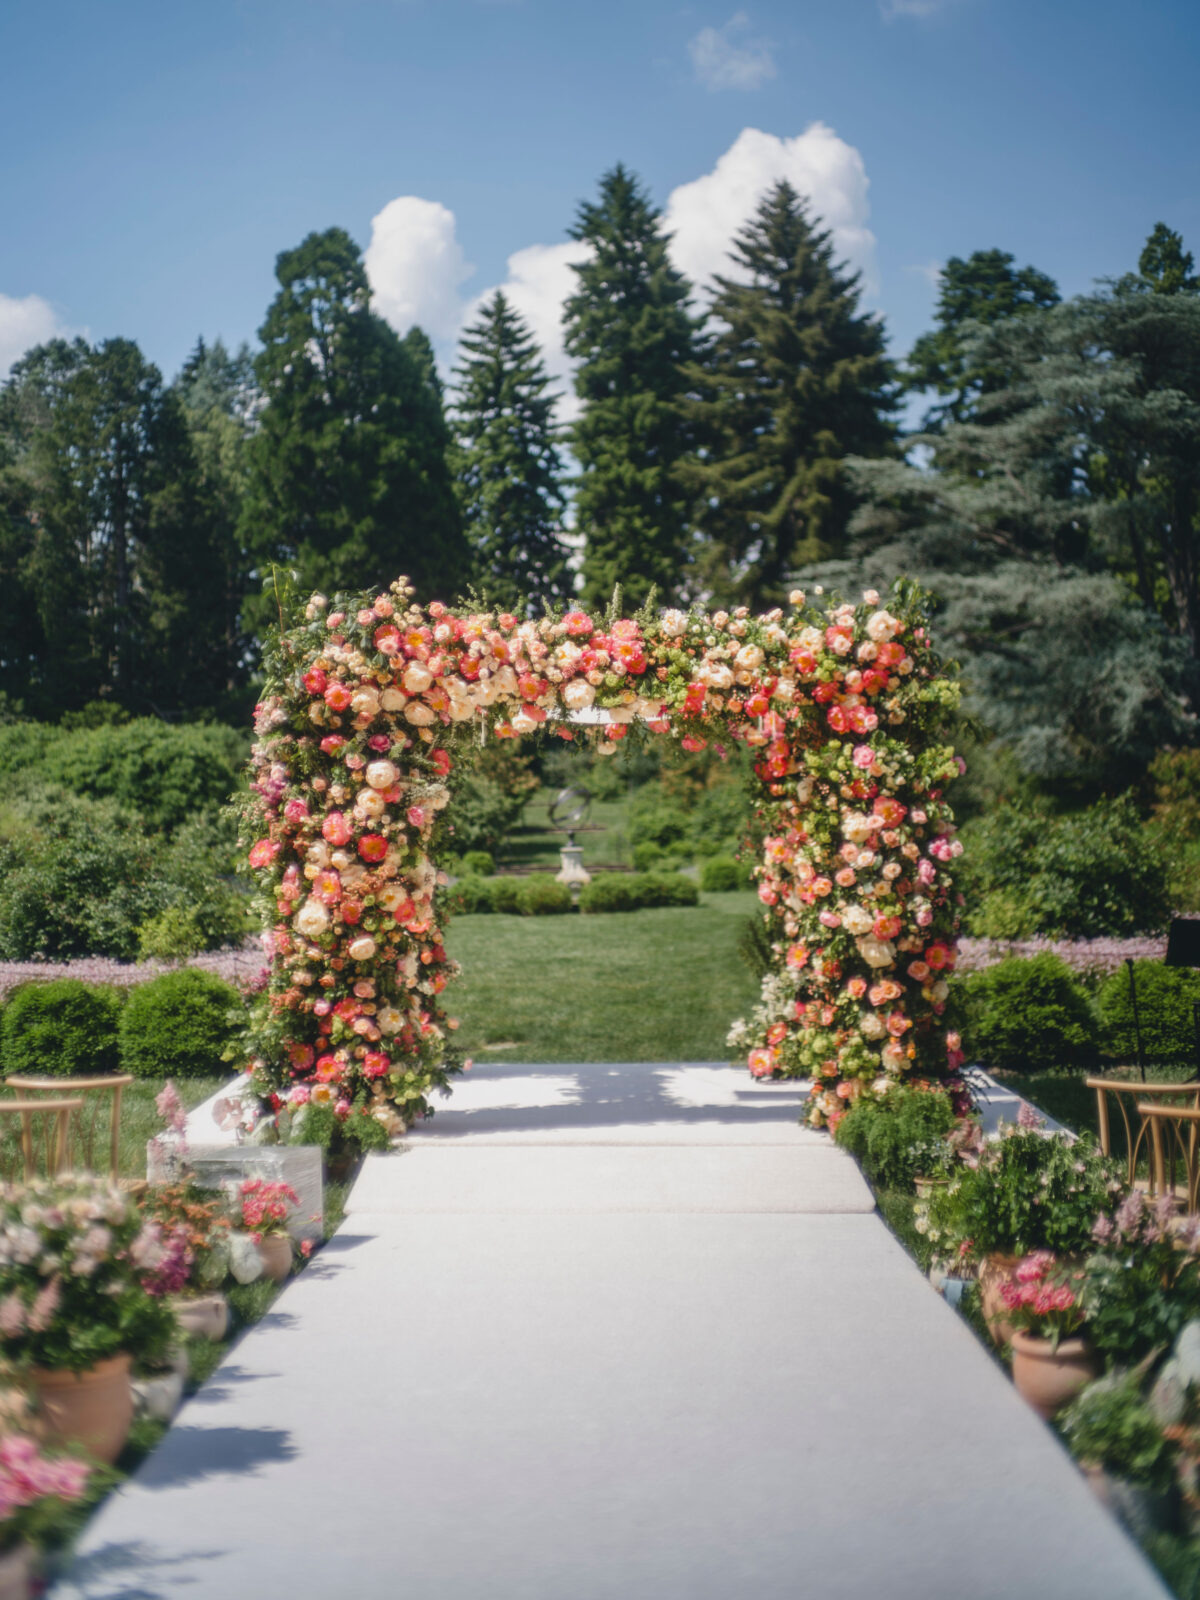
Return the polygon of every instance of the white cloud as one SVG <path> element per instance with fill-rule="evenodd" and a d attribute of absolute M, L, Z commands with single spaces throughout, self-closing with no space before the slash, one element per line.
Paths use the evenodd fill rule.
<path fill-rule="evenodd" d="M 687 48 L 697 80 L 710 91 L 728 89 L 751 90 L 759 88 L 776 74 L 771 42 L 763 38 L 746 37 L 750 24 L 748 14 L 738 11 L 720 28 L 704 27 L 689 42 Z"/>
<path fill-rule="evenodd" d="M 905 270 L 923 277 L 931 290 L 936 290 L 939 286 L 944 263 L 937 260 L 931 260 L 923 263 L 909 264 Z"/>
<path fill-rule="evenodd" d="M 463 313 L 459 286 L 476 270 L 467 262 L 456 236 L 455 215 L 441 203 L 403 195 L 389 202 L 372 220 L 372 236 L 363 256 L 375 308 L 401 335 L 417 323 L 436 341 L 456 337 Z"/>
<path fill-rule="evenodd" d="M 571 364 L 563 346 L 562 310 L 564 301 L 574 291 L 577 279 L 571 265 L 585 259 L 588 253 L 587 245 L 573 240 L 551 245 L 531 245 L 510 255 L 507 262 L 507 276 L 502 283 L 475 297 L 462 316 L 464 325 L 475 318 L 482 303 L 500 288 L 516 311 L 528 324 L 541 349 L 548 370 L 558 383 L 561 392 L 560 413 L 566 420 L 576 415 L 578 409 L 570 381 Z"/>
<path fill-rule="evenodd" d="M 807 200 L 811 214 L 832 232 L 836 255 L 863 273 L 864 288 L 870 293 L 878 291 L 874 235 L 866 225 L 869 212 L 868 181 L 860 153 L 821 122 L 814 122 L 799 136 L 784 138 L 746 127 L 711 172 L 672 191 L 665 210 L 666 228 L 673 234 L 672 255 L 677 266 L 697 285 L 705 285 L 715 272 L 729 272 L 729 242 L 754 211 L 765 190 L 784 178 Z"/>
<path fill-rule="evenodd" d="M 52 306 L 40 296 L 33 294 L 20 298 L 11 297 L 0 293 L 0 378 L 6 376 L 13 364 L 28 350 L 68 331 L 60 322 Z"/>

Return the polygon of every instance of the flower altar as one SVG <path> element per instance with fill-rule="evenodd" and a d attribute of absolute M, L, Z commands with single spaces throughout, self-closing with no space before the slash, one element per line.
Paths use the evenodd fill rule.
<path fill-rule="evenodd" d="M 463 1065 L 441 997 L 456 973 L 442 940 L 434 837 L 459 739 L 517 738 L 540 729 L 612 752 L 636 723 L 696 750 L 715 740 L 739 741 L 754 751 L 758 891 L 773 959 L 754 1014 L 729 1035 L 756 1077 L 811 1077 L 810 1121 L 833 1126 L 859 1092 L 899 1081 L 952 1080 L 962 1060 L 958 1040 L 941 1022 L 959 926 L 952 868 L 960 849 L 945 790 L 962 768 L 945 738 L 958 690 L 933 649 L 922 594 L 899 582 L 885 602 L 871 590 L 856 605 L 793 592 L 787 611 L 655 611 L 598 617 L 576 608 L 531 621 L 506 613 L 418 605 L 402 579 L 385 592 L 311 599 L 269 642 L 242 839 L 256 880 L 271 971 L 253 1007 L 246 1048 L 253 1087 L 276 1116 L 338 1127 L 346 1138 L 376 1145 L 420 1115 Z"/>

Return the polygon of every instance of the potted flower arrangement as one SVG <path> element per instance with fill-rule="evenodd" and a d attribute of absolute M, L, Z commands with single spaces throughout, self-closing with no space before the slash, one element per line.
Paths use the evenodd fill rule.
<path fill-rule="evenodd" d="M 1001 1287 L 1023 1256 L 1035 1251 L 1053 1251 L 1057 1257 L 1080 1258 L 1092 1245 L 1093 1220 L 1125 1192 L 1117 1165 L 1102 1155 L 1093 1141 L 1064 1134 L 1045 1135 L 1036 1116 L 1027 1116 L 983 1147 L 974 1166 L 964 1163 L 947 1187 L 931 1196 L 919 1225 L 943 1257 L 976 1263 L 984 1318 L 996 1343 L 1008 1344 L 1014 1331 L 1001 1298 Z"/>
<path fill-rule="evenodd" d="M 143 1202 L 144 1213 L 161 1227 L 165 1237 L 182 1256 L 183 1274 L 170 1290 L 171 1304 L 183 1332 L 213 1340 L 223 1339 L 228 1329 L 229 1305 L 221 1289 L 229 1271 L 229 1241 L 230 1221 L 221 1195 L 186 1179 L 173 1183 L 152 1186 Z"/>
<path fill-rule="evenodd" d="M 287 1229 L 287 1222 L 293 1207 L 299 1203 L 299 1197 L 288 1184 L 255 1178 L 244 1180 L 239 1189 L 241 1219 L 243 1227 L 255 1241 L 262 1261 L 264 1275 L 276 1282 L 283 1282 L 290 1273 L 293 1262 L 292 1245 Z"/>
<path fill-rule="evenodd" d="M 1087 1260 L 1084 1292 L 1090 1339 L 1096 1349 L 1112 1363 L 1125 1365 L 1172 1346 L 1188 1322 L 1200 1317 L 1200 1217 L 1177 1218 L 1169 1196 L 1153 1201 L 1135 1188 L 1112 1213 L 1099 1216 L 1092 1229 L 1093 1249 Z"/>
<path fill-rule="evenodd" d="M 93 1468 L 75 1457 L 46 1455 L 34 1439 L 16 1432 L 0 1437 L 0 1600 L 27 1600 L 31 1592 L 31 1565 L 34 1550 L 49 1542 L 70 1507 L 87 1499 Z"/>
<path fill-rule="evenodd" d="M 80 1444 L 101 1461 L 112 1462 L 124 1443 L 132 1417 L 130 1359 L 162 1360 L 176 1331 L 175 1317 L 163 1298 L 150 1292 L 142 1280 L 163 1266 L 168 1254 L 156 1224 L 144 1222 L 131 1198 L 115 1186 L 85 1174 L 6 1190 L 0 1197 L 0 1351 L 23 1375 L 38 1401 L 41 1431 L 48 1440 Z"/>
<path fill-rule="evenodd" d="M 1139 1538 L 1169 1527 L 1176 1518 L 1176 1466 L 1177 1446 L 1143 1394 L 1145 1362 L 1135 1369 L 1115 1369 L 1084 1388 L 1070 1404 L 1060 1418 L 1063 1436 L 1098 1496 Z"/>
<path fill-rule="evenodd" d="M 1067 1269 L 1048 1251 L 1037 1251 L 1022 1259 L 1000 1288 L 1000 1295 L 1013 1329 L 1011 1337 L 1014 1383 L 1021 1395 L 1047 1421 L 1097 1375 L 1097 1361 L 1087 1342 L 1079 1335 L 1084 1319 L 1080 1269 Z"/>

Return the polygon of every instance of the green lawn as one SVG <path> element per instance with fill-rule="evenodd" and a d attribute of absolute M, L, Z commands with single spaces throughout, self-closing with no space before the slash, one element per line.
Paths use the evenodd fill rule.
<path fill-rule="evenodd" d="M 759 986 L 737 953 L 737 940 L 745 919 L 759 905 L 753 892 L 702 895 L 698 908 L 665 908 L 628 913 L 527 917 L 500 915 L 460 916 L 451 924 L 445 944 L 464 972 L 444 995 L 449 1012 L 462 1020 L 458 1040 L 475 1058 L 492 1060 L 545 1061 L 728 1059 L 725 1037 L 731 1021 L 751 1008 Z"/>

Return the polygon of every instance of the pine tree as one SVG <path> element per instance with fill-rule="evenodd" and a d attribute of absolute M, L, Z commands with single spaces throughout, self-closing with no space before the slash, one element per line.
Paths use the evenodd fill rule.
<path fill-rule="evenodd" d="M 454 457 L 458 493 L 474 562 L 475 580 L 491 602 L 522 614 L 568 598 L 571 592 L 566 549 L 559 536 L 563 512 L 562 463 L 554 420 L 555 399 L 541 355 L 528 328 L 500 291 L 481 307 L 477 321 L 463 334 L 454 409 L 457 441 Z"/>
<path fill-rule="evenodd" d="M 635 178 L 620 164 L 602 178 L 598 202 L 583 204 L 570 237 L 589 245 L 589 258 L 574 268 L 579 284 L 565 305 L 566 349 L 578 362 L 574 386 L 584 408 L 571 433 L 572 448 L 579 465 L 575 501 L 576 528 L 583 536 L 584 599 L 591 605 L 603 605 L 620 583 L 628 606 L 642 603 L 653 586 L 664 599 L 679 590 L 685 553 L 687 503 L 678 472 L 691 444 L 681 402 L 687 387 L 685 369 L 696 353 L 696 322 L 687 309 L 691 286 L 670 263 L 660 216 Z"/>
<path fill-rule="evenodd" d="M 411 335 L 406 343 L 370 309 L 367 279 L 358 248 L 343 230 L 333 228 L 280 255 L 275 268 L 280 287 L 259 333 L 264 347 L 254 364 L 264 402 L 251 446 L 248 491 L 242 518 L 243 539 L 257 562 L 260 581 L 272 562 L 293 568 L 302 589 L 385 585 L 401 573 L 411 578 L 423 598 L 452 597 L 468 577 L 468 555 L 447 461 L 448 433 L 432 377 Z M 273 620 L 274 601 L 264 594 L 246 603 L 251 627 Z"/>
<path fill-rule="evenodd" d="M 692 373 L 699 396 L 691 405 L 702 447 L 689 471 L 703 544 L 697 562 L 706 585 L 721 598 L 759 606 L 779 600 L 794 567 L 840 551 L 854 501 L 841 464 L 846 455 L 876 456 L 888 451 L 895 432 L 889 419 L 891 374 L 881 322 L 858 311 L 858 277 L 835 264 L 830 235 L 814 226 L 798 193 L 784 180 L 768 192 L 732 246 L 733 276 L 718 276 L 711 310 L 717 327 L 705 365 Z"/>
<path fill-rule="evenodd" d="M 927 432 L 939 429 L 949 421 L 967 421 L 975 413 L 979 397 L 1006 387 L 1011 375 L 995 368 L 981 368 L 977 359 L 968 363 L 966 332 L 968 326 L 990 326 L 1007 318 L 1049 308 L 1059 302 L 1060 295 L 1055 281 L 1032 266 L 1015 268 L 1013 254 L 996 249 L 974 252 L 967 260 L 952 256 L 940 271 L 936 328 L 918 338 L 905 364 L 904 383 L 909 392 L 932 390 L 947 400 L 930 408 L 922 423 Z"/>

